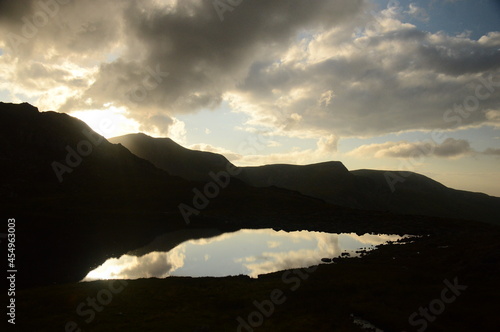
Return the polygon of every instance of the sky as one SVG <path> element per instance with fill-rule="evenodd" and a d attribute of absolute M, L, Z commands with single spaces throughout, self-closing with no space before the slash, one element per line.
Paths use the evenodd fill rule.
<path fill-rule="evenodd" d="M 342 161 L 348 169 L 373 169 L 414 171 L 428 176 L 450 187 L 500 196 L 500 0 L 314 0 L 142 0 L 28 0 L 24 1 L 0 0 L 0 100 L 6 102 L 30 102 L 42 111 L 54 110 L 80 118 L 107 138 L 140 131 L 155 137 L 169 137 L 185 147 L 224 154 L 233 163 L 240 166 L 278 163 L 305 164 L 334 160 Z"/>

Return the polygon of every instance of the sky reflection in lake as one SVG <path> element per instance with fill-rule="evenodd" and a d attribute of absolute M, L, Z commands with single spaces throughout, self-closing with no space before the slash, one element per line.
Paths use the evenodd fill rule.
<path fill-rule="evenodd" d="M 395 241 L 403 237 L 395 235 L 377 235 L 367 234 L 360 236 L 354 233 L 348 234 L 337 234 L 318 232 L 301 231 L 293 232 L 275 231 L 271 229 L 262 229 L 258 230 L 242 230 L 232 233 L 227 233 L 213 237 L 185 240 L 186 234 L 173 233 L 167 234 L 154 241 L 155 245 L 159 246 L 163 242 L 169 242 L 171 249 L 160 251 L 148 246 L 117 258 L 108 259 L 105 263 L 89 273 L 83 281 L 88 281 L 102 279 L 132 279 L 156 277 L 163 278 L 170 276 L 189 276 L 193 277 L 210 276 L 217 277 L 242 274 L 256 277 L 260 274 L 268 273 L 293 268 L 308 267 L 319 263 L 322 258 L 334 258 L 346 251 L 353 253 L 361 248 L 370 248 L 388 241 Z M 206 236 L 213 236 L 213 232 Z"/>

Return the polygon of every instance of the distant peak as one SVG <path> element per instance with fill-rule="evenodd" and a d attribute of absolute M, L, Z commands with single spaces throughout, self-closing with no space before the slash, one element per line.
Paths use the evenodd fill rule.
<path fill-rule="evenodd" d="M 342 162 L 338 161 L 325 161 L 327 162 L 322 162 L 309 165 L 308 164 L 309 167 L 320 168 L 334 169 L 338 171 L 346 172 L 350 172 L 349 171 Z"/>
<path fill-rule="evenodd" d="M 325 165 L 338 166 L 336 167 L 340 166 L 345 167 L 341 161 L 325 161 L 327 162 L 323 162 L 312 164 L 313 165 Z"/>
<path fill-rule="evenodd" d="M 166 144 L 177 146 L 181 146 L 180 145 L 171 139 L 167 137 L 153 137 L 141 132 L 137 133 L 133 133 L 111 138 L 110 141 L 115 142 L 117 142 L 125 139 L 126 140 L 131 140 L 137 142 L 162 142 Z"/>
<path fill-rule="evenodd" d="M 164 140 L 168 140 L 172 141 L 170 138 L 166 137 L 153 137 L 141 132 L 137 132 L 139 133 L 135 133 L 127 134 L 119 137 L 136 137 L 141 138 L 152 139 L 156 140 L 157 139 Z"/>

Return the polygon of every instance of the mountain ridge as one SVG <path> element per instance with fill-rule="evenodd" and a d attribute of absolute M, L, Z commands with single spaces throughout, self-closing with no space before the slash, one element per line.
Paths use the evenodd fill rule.
<path fill-rule="evenodd" d="M 228 166 L 233 166 L 224 156 L 209 152 L 190 150 L 178 144 L 169 138 L 153 138 L 142 133 L 137 134 L 130 134 L 109 139 L 110 143 L 121 144 L 127 148 L 133 153 L 139 157 L 150 161 L 157 167 L 166 171 L 170 174 L 182 177 L 192 181 L 210 181 L 209 172 L 212 171 L 217 172 L 226 170 Z"/>
<path fill-rule="evenodd" d="M 299 192 L 304 195 L 321 199 L 327 202 L 344 207 L 364 210 L 385 211 L 400 214 L 408 214 L 476 220 L 496 223 L 500 223 L 500 198 L 481 193 L 477 193 L 449 188 L 435 180 L 415 172 L 364 169 L 349 171 L 341 161 L 329 161 L 306 165 L 275 164 L 249 167 L 239 167 L 240 174 L 235 177 L 247 184 L 256 187 L 276 187 Z M 209 176 L 199 177 L 201 170 L 207 175 L 212 171 L 219 171 L 220 167 L 199 157 L 202 152 L 183 148 L 183 157 L 188 156 L 190 162 L 186 163 L 175 158 L 168 161 L 163 160 L 173 145 L 162 145 L 159 138 L 144 138 L 144 134 L 137 136 L 127 134 L 127 142 L 119 137 L 109 140 L 116 143 L 121 143 L 135 153 L 153 162 L 159 167 L 169 171 L 173 168 L 182 166 L 183 172 L 174 172 L 180 176 L 191 180 L 191 174 L 198 174 L 197 179 L 210 181 Z M 161 154 L 144 154 L 137 145 L 130 144 L 136 140 L 155 142 L 155 147 Z M 388 182 L 387 174 L 399 175 L 404 174 L 392 189 Z M 211 157 L 232 165 L 228 159 L 223 156 L 208 152 Z M 188 169 L 196 164 L 197 172 Z"/>

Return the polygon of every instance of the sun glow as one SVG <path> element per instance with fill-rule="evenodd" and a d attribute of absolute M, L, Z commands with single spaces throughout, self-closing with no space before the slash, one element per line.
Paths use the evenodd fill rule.
<path fill-rule="evenodd" d="M 136 121 L 127 117 L 127 112 L 125 109 L 112 106 L 107 109 L 101 110 L 91 110 L 71 112 L 70 115 L 75 117 L 83 121 L 95 131 L 106 138 L 109 138 L 123 135 L 135 132 L 139 132 L 140 124 Z"/>

